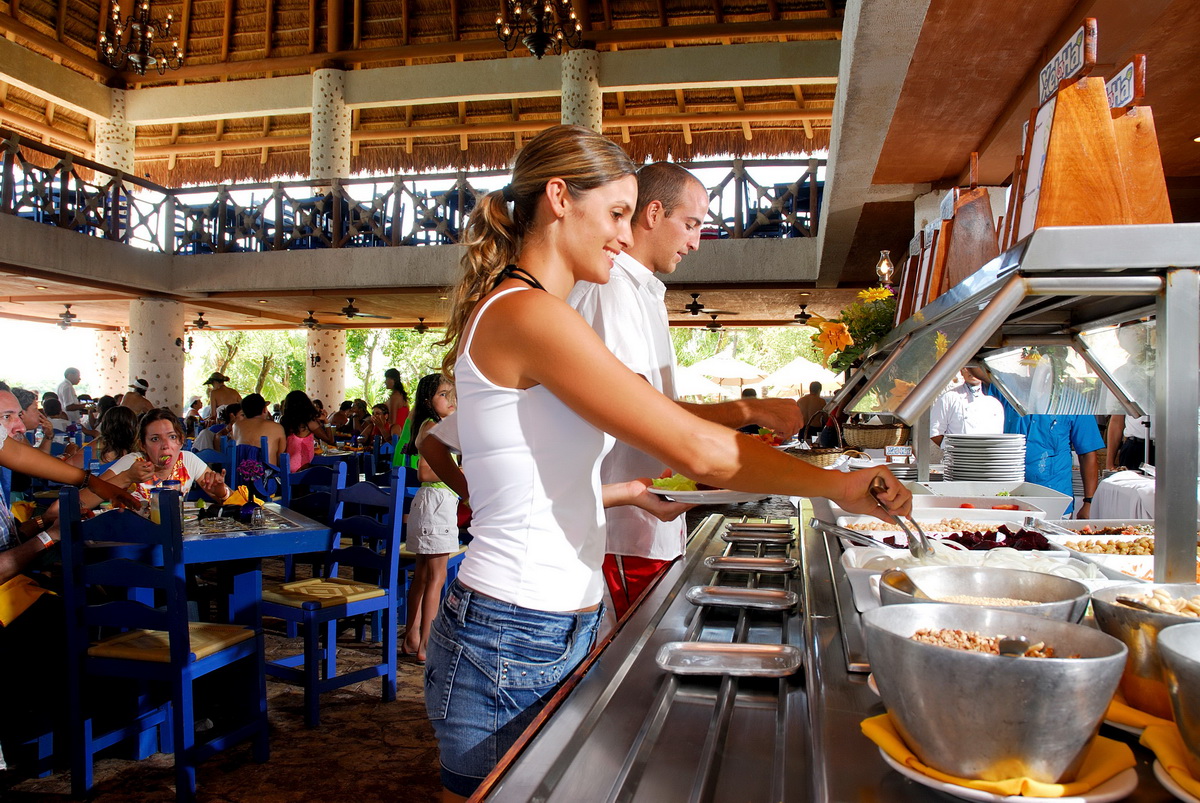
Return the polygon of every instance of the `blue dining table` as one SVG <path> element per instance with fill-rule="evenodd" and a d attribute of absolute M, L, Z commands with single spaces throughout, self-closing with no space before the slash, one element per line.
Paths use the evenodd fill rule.
<path fill-rule="evenodd" d="M 229 598 L 229 618 L 232 623 L 258 626 L 261 620 L 260 607 L 262 587 L 261 558 L 328 551 L 333 544 L 330 527 L 274 503 L 267 503 L 265 509 L 279 516 L 286 525 L 254 530 L 236 530 L 228 532 L 195 532 L 195 522 L 189 522 L 185 529 L 183 541 L 183 556 L 185 564 L 224 564 L 232 583 Z M 107 543 L 93 547 L 108 550 L 108 556 L 143 549 L 139 545 Z"/>

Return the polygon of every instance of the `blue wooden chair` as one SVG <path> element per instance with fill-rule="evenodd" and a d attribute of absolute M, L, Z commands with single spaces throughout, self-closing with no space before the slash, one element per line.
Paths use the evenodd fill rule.
<path fill-rule="evenodd" d="M 156 525 L 136 514 L 123 511 L 108 512 L 81 523 L 77 489 L 67 487 L 60 493 L 68 652 L 68 689 L 72 735 L 71 761 L 73 794 L 83 795 L 92 787 L 94 755 L 100 750 L 158 727 L 163 750 L 174 753 L 177 801 L 195 800 L 195 767 L 217 751 L 252 737 L 256 761 L 267 761 L 269 750 L 262 630 L 257 627 L 188 623 L 178 492 L 162 493 L 163 523 Z M 143 702 L 131 723 L 99 734 L 89 713 L 100 694 L 97 678 L 128 678 L 162 690 L 165 704 Z M 199 744 L 194 733 L 193 680 L 218 670 L 229 672 L 222 687 L 227 702 L 239 704 L 245 721 L 218 730 L 217 735 Z M 118 542 L 142 546 L 119 557 L 86 555 L 85 541 Z M 130 599 L 98 603 L 88 597 L 100 585 L 109 592 L 124 589 Z M 111 635 L 92 641 L 98 627 Z"/>
<path fill-rule="evenodd" d="M 382 698 L 386 703 L 395 700 L 397 636 L 396 606 L 398 597 L 399 555 L 403 528 L 398 496 L 370 483 L 362 482 L 334 493 L 334 548 L 327 554 L 324 577 L 292 582 L 263 592 L 263 613 L 303 626 L 304 647 L 302 654 L 267 663 L 267 674 L 304 687 L 306 723 L 313 728 L 319 724 L 319 694 L 375 677 L 382 677 Z M 376 614 L 382 619 L 382 656 L 377 664 L 338 676 L 336 664 L 337 621 L 352 616 Z M 386 524 L 368 515 L 343 516 L 346 502 L 383 509 Z M 339 567 L 352 568 L 352 578 L 338 577 Z M 347 547 L 340 546 L 342 536 L 349 536 L 355 543 Z"/>

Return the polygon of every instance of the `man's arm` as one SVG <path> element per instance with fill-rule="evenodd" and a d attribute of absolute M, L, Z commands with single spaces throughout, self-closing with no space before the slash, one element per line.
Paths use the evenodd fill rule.
<path fill-rule="evenodd" d="M 1098 486 L 1099 477 L 1098 458 L 1098 450 L 1079 456 L 1081 477 L 1083 484 L 1083 495 L 1086 500 L 1091 500 L 1095 493 Z M 1076 518 L 1083 519 L 1090 519 L 1090 501 L 1085 501 L 1076 513 Z"/>
<path fill-rule="evenodd" d="M 1125 415 L 1115 414 L 1110 416 L 1106 430 L 1105 440 L 1106 464 L 1109 469 L 1116 469 L 1119 451 L 1123 438 Z"/>
<path fill-rule="evenodd" d="M 683 402 L 676 402 L 685 410 L 708 421 L 735 429 L 750 424 L 756 424 L 772 430 L 785 440 L 796 434 L 804 424 L 803 416 L 793 399 L 742 399 L 714 404 L 698 404 Z"/>

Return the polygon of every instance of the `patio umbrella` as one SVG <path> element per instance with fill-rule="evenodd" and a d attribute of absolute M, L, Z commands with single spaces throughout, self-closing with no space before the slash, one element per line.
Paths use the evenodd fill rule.
<path fill-rule="evenodd" d="M 839 375 L 801 356 L 781 367 L 769 375 L 762 381 L 763 385 L 771 387 L 776 394 L 788 389 L 806 392 L 810 383 L 816 381 L 822 384 L 824 392 L 842 387 L 843 382 Z"/>
<path fill-rule="evenodd" d="M 763 379 L 765 374 L 757 367 L 733 357 L 728 352 L 695 363 L 691 367 L 700 373 L 710 378 L 718 384 L 741 387 L 748 383 L 754 384 Z"/>
<path fill-rule="evenodd" d="M 722 387 L 706 378 L 692 367 L 686 366 L 677 366 L 675 373 L 675 393 L 677 397 L 720 395 L 725 391 Z"/>

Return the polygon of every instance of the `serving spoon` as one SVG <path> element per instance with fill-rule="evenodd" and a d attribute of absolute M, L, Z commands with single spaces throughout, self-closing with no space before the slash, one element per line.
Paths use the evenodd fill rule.
<path fill-rule="evenodd" d="M 1002 656 L 1016 658 L 1024 657 L 1032 646 L 1027 637 L 1021 636 L 1004 636 L 999 639 L 998 646 L 999 654 Z"/>
<path fill-rule="evenodd" d="M 899 591 L 910 594 L 917 599 L 933 600 L 934 598 L 919 588 L 908 574 L 904 570 L 892 568 L 884 571 L 880 577 L 880 582 L 885 583 Z"/>

